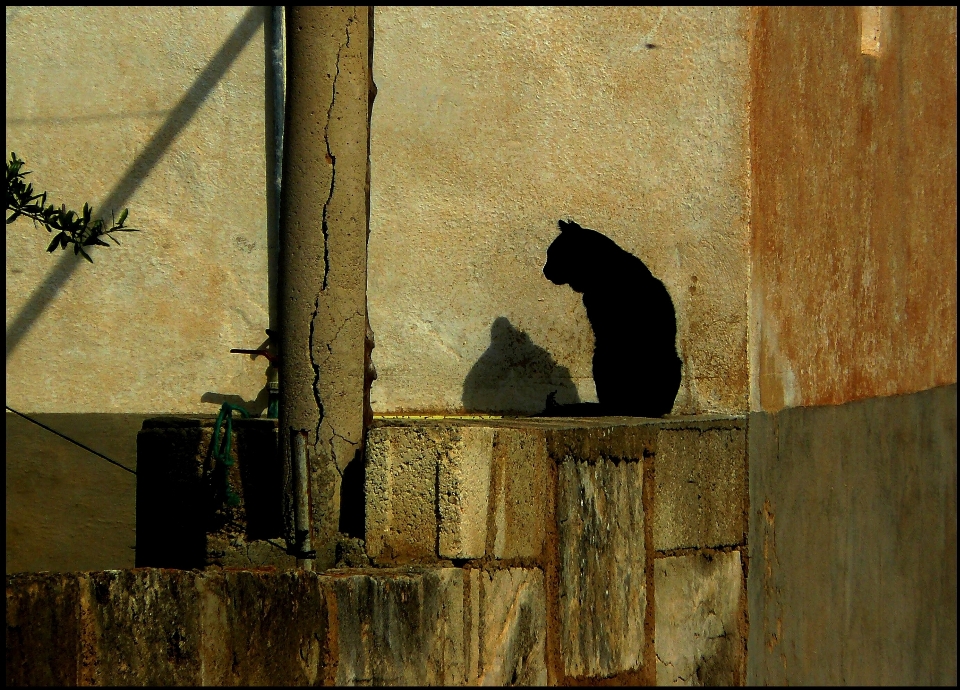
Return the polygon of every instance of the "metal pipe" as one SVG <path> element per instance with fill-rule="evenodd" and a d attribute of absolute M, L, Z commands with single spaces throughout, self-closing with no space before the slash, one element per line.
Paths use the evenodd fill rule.
<path fill-rule="evenodd" d="M 286 71 L 285 18 L 284 6 L 273 6 L 272 10 L 271 53 L 271 63 L 273 75 L 274 143 L 274 180 L 275 208 L 279 214 L 282 180 L 283 140 L 284 132 Z"/>
<path fill-rule="evenodd" d="M 291 430 L 293 448 L 292 449 L 294 476 L 295 540 L 299 551 L 298 558 L 311 559 L 315 557 L 312 547 L 307 452 L 307 430 L 300 430 L 295 432 Z"/>

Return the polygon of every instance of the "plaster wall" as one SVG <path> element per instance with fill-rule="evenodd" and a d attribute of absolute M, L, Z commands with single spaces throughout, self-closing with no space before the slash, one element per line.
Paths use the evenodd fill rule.
<path fill-rule="evenodd" d="M 673 413 L 746 411 L 748 402 L 747 299 L 749 273 L 748 10 L 733 8 L 447 8 L 377 7 L 375 13 L 374 78 L 378 88 L 371 124 L 371 224 L 368 284 L 369 313 L 377 344 L 373 356 L 379 374 L 371 393 L 374 412 L 541 411 L 551 390 L 559 403 L 596 400 L 591 371 L 593 336 L 578 293 L 545 280 L 541 271 L 559 219 L 567 217 L 603 233 L 640 258 L 668 287 L 678 314 L 678 347 L 685 369 Z M 495 395 L 476 390 L 477 379 L 500 381 Z"/>
<path fill-rule="evenodd" d="M 130 207 L 128 224 L 143 231 L 120 235 L 121 246 L 94 252 L 92 265 L 68 252 L 47 254 L 48 234 L 24 219 L 6 227 L 7 404 L 27 413 L 212 413 L 227 396 L 266 405 L 266 361 L 228 353 L 231 347 L 255 348 L 263 343 L 269 322 L 267 161 L 274 156 L 267 139 L 270 109 L 265 91 L 264 8 L 92 7 L 18 7 L 6 9 L 6 150 L 24 159 L 35 187 L 49 192 L 49 201 L 79 210 L 86 200 L 106 214 Z"/>
<path fill-rule="evenodd" d="M 879 55 L 861 52 L 861 7 L 833 8 L 759 8 L 750 64 L 754 83 L 751 110 L 752 179 L 751 314 L 751 409 L 774 411 L 784 407 L 831 404 L 857 399 L 917 391 L 957 381 L 957 135 L 956 8 L 883 7 L 879 12 Z"/>

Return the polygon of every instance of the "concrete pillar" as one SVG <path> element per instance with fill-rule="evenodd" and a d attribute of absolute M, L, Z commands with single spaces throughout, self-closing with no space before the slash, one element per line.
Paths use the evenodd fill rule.
<path fill-rule="evenodd" d="M 321 569 L 333 566 L 340 518 L 342 477 L 349 463 L 361 460 L 364 425 L 366 306 L 366 267 L 369 197 L 369 124 L 371 84 L 371 24 L 369 7 L 288 7 L 286 13 L 287 73 L 281 214 L 280 287 L 281 353 L 280 404 L 280 445 L 287 490 L 286 535 L 290 548 L 300 549 L 305 542 L 295 534 L 298 477 L 294 446 L 305 447 L 309 504 L 310 544 L 317 554 L 312 566 Z M 363 511 L 361 498 L 344 506 L 346 510 Z M 292 442 L 297 436 L 305 437 L 306 444 Z"/>

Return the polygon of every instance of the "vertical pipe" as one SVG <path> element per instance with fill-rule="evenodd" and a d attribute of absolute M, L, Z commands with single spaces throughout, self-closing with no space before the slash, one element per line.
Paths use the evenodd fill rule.
<path fill-rule="evenodd" d="M 282 179 L 283 144 L 286 76 L 285 71 L 285 14 L 283 6 L 273 6 L 272 11 L 271 34 L 271 62 L 273 86 L 272 92 L 274 119 L 273 123 L 274 155 L 274 178 L 273 182 L 276 207 L 279 213 L 281 195 Z"/>
<path fill-rule="evenodd" d="M 309 478 L 307 456 L 307 440 L 308 432 L 304 429 L 292 435 L 293 447 L 292 452 L 293 458 L 295 530 L 295 538 L 298 549 L 298 556 L 304 559 L 309 559 L 316 556 L 312 549 L 310 517 Z"/>

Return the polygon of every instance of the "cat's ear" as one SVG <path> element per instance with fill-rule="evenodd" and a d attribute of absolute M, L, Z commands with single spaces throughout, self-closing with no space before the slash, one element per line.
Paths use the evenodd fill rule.
<path fill-rule="evenodd" d="M 573 229 L 577 227 L 577 224 L 571 221 L 566 221 L 561 218 L 558 222 L 559 228 L 561 232 L 569 229 Z"/>

